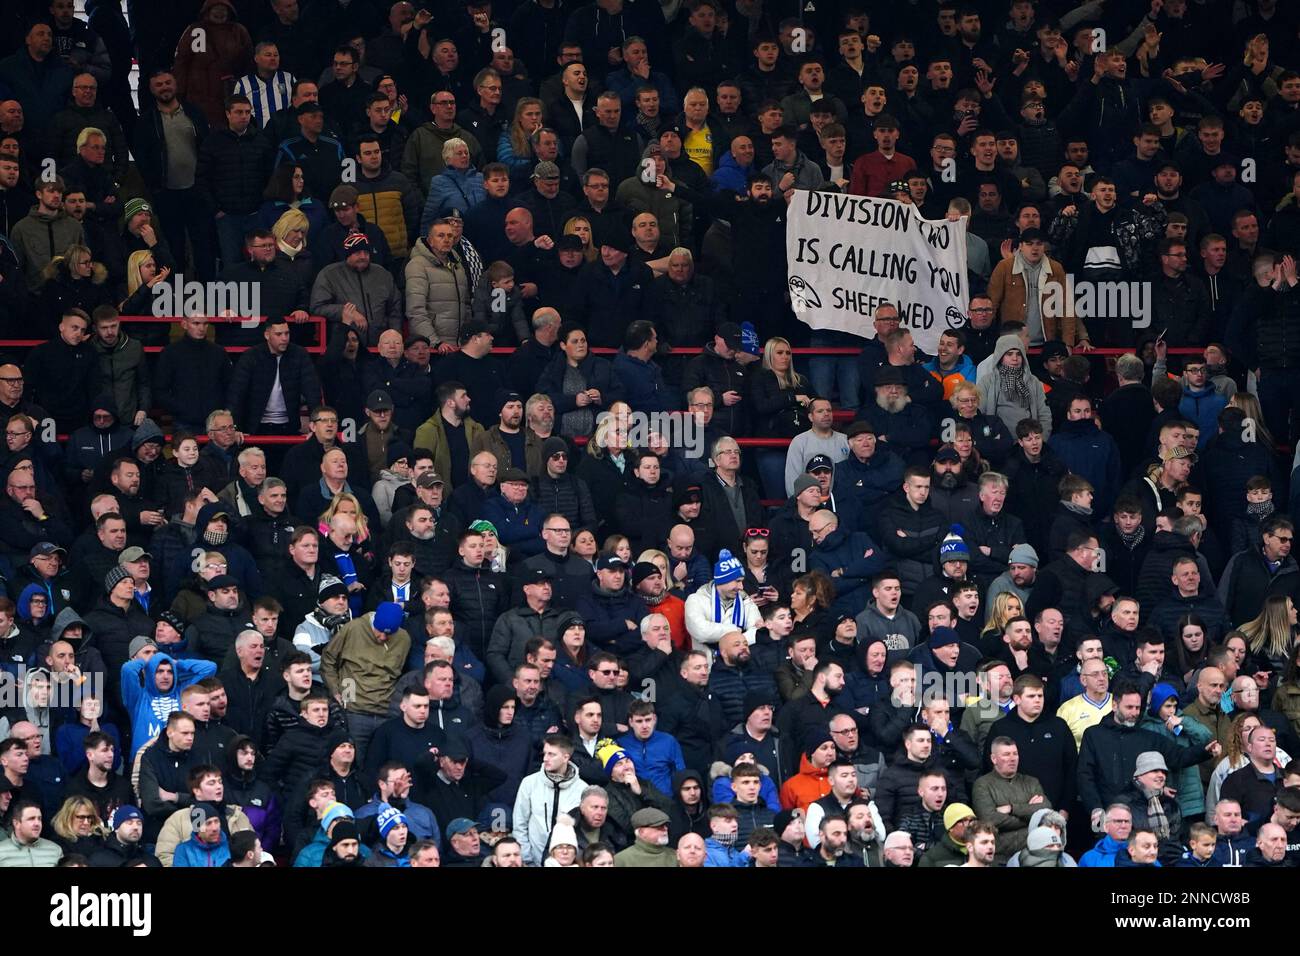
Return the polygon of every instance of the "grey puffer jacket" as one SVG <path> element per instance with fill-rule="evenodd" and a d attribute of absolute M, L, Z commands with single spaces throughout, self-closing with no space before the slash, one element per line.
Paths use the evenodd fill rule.
<path fill-rule="evenodd" d="M 405 269 L 406 283 L 406 309 L 410 335 L 426 335 L 435 347 L 444 343 L 457 347 L 461 327 L 470 320 L 472 300 L 468 277 L 463 260 L 455 251 L 450 252 L 445 264 L 439 261 L 423 237 L 414 246 Z"/>

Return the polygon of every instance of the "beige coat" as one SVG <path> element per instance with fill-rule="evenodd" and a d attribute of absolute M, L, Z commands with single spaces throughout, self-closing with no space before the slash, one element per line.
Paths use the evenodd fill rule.
<path fill-rule="evenodd" d="M 1062 264 L 1056 260 L 1046 257 L 1046 267 L 1040 272 L 1038 292 L 1045 339 L 1059 339 L 1072 348 L 1080 341 L 1088 340 L 1088 333 L 1081 320 L 1075 318 L 1072 301 L 1065 293 L 1066 276 Z M 1026 312 L 1026 284 L 1020 258 L 1001 260 L 994 270 L 988 284 L 988 293 L 1000 322 L 1016 321 L 1024 323 Z M 1050 310 L 1043 305 L 1052 286 L 1060 287 L 1056 294 L 1064 305 L 1064 314 L 1059 316 L 1047 314 Z"/>

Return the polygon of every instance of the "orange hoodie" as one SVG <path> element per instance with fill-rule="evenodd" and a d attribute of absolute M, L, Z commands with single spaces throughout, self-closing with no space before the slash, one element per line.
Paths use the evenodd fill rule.
<path fill-rule="evenodd" d="M 806 814 L 808 806 L 831 792 L 828 769 L 818 769 L 811 764 L 806 754 L 802 754 L 800 761 L 800 768 L 798 774 L 786 780 L 778 792 L 783 809 L 799 809 Z"/>

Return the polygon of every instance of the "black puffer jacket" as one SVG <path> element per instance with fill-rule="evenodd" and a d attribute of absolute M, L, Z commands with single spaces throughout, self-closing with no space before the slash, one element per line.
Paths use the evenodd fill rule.
<path fill-rule="evenodd" d="M 458 625 L 458 641 L 462 637 L 480 660 L 485 659 L 488 642 L 497 618 L 509 605 L 509 588 L 504 575 L 489 569 L 468 567 L 462 560 L 446 571 L 445 580 L 450 592 L 452 610 Z"/>
<path fill-rule="evenodd" d="M 255 123 L 251 124 L 242 136 L 228 129 L 214 130 L 203 142 L 199 150 L 195 183 L 214 210 L 233 215 L 246 215 L 257 211 L 263 203 L 263 190 L 272 170 L 273 150 Z"/>

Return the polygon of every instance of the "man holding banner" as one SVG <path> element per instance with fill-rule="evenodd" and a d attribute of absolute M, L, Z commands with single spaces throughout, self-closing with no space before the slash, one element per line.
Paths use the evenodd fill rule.
<path fill-rule="evenodd" d="M 855 335 L 864 334 L 879 304 L 892 303 L 897 307 L 901 329 L 909 330 L 917 348 L 933 355 L 944 330 L 965 327 L 969 291 L 966 279 L 966 220 L 924 220 L 916 207 L 888 199 L 797 190 L 789 206 L 790 227 L 786 234 L 791 306 L 796 315 L 816 331 L 828 330 Z"/>

